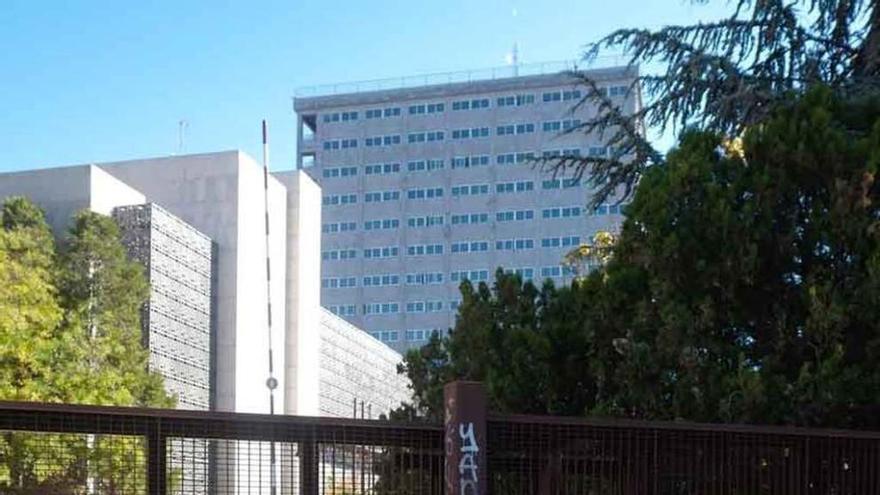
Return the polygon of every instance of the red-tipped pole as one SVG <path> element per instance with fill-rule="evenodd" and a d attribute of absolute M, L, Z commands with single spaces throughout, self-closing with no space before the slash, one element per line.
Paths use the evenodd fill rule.
<path fill-rule="evenodd" d="M 267 323 L 268 341 L 268 367 L 269 375 L 265 384 L 269 390 L 270 408 L 270 415 L 274 415 L 275 411 L 274 398 L 274 392 L 278 385 L 278 380 L 274 377 L 273 358 L 272 335 L 271 277 L 270 250 L 270 231 L 268 199 L 269 193 L 268 179 L 269 175 L 269 167 L 268 130 L 267 121 L 263 119 L 262 126 L 263 164 L 264 186 L 264 208 L 265 230 L 266 268 Z M 276 495 L 276 469 L 275 446 L 274 441 L 270 443 L 270 491 L 271 495 Z"/>

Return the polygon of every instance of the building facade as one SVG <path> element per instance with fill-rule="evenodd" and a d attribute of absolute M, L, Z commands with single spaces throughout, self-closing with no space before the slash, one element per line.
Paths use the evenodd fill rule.
<path fill-rule="evenodd" d="M 411 400 L 407 378 L 397 373 L 397 366 L 401 361 L 401 356 L 390 348 L 327 310 L 322 308 L 320 315 L 320 352 L 317 382 L 320 416 L 365 418 L 374 419 Z"/>
<path fill-rule="evenodd" d="M 567 72 L 415 87 L 296 98 L 293 105 L 298 117 L 298 164 L 322 186 L 321 304 L 400 351 L 423 344 L 433 332 L 453 327 L 462 280 L 491 283 L 497 268 L 518 272 L 526 279 L 566 283 L 571 275 L 561 263 L 565 254 L 601 230 L 616 230 L 622 219 L 620 204 L 606 204 L 593 211 L 586 208 L 593 190 L 588 182 L 568 175 L 554 176 L 536 166 L 532 158 L 568 154 L 603 156 L 609 152 L 599 137 L 569 131 L 597 110 L 588 104 L 575 108 L 585 91 Z M 637 74 L 634 69 L 612 68 L 590 71 L 590 75 L 625 112 L 634 112 L 640 103 L 639 96 L 628 91 Z"/>
<path fill-rule="evenodd" d="M 98 166 L 123 182 L 140 191 L 149 199 L 212 239 L 216 245 L 216 280 L 215 345 L 216 409 L 222 411 L 269 413 L 269 392 L 265 384 L 269 374 L 267 356 L 269 345 L 265 259 L 270 258 L 275 275 L 271 282 L 272 306 L 272 341 L 274 353 L 275 375 L 281 385 L 275 392 L 276 404 L 284 404 L 284 344 L 288 330 L 285 316 L 286 284 L 283 274 L 286 270 L 287 188 L 271 176 L 268 182 L 268 204 L 271 235 L 267 246 L 265 232 L 263 168 L 249 156 L 238 151 L 220 152 L 104 163 Z M 276 406 L 276 412 L 283 412 L 282 406 Z"/>
<path fill-rule="evenodd" d="M 142 320 L 150 367 L 164 377 L 166 389 L 177 396 L 179 408 L 259 413 L 269 413 L 268 367 L 269 331 L 266 261 L 271 260 L 272 275 L 270 279 L 274 374 L 279 383 L 274 399 L 276 414 L 347 417 L 384 414 L 410 397 L 406 379 L 395 373 L 402 355 L 320 306 L 321 189 L 303 170 L 274 173 L 268 179 L 268 220 L 263 206 L 264 186 L 262 167 L 244 153 L 232 151 L 0 174 L 0 201 L 13 194 L 28 197 L 47 211 L 47 219 L 58 237 L 63 236 L 76 212 L 83 209 L 114 216 L 130 257 L 145 265 L 151 288 Z M 247 463 L 253 447 L 267 450 L 281 446 L 250 442 L 212 446 L 208 440 L 171 439 L 169 464 L 178 467 L 180 487 L 194 493 L 210 493 L 211 478 L 224 480 L 225 489 L 217 493 L 270 492 L 268 468 Z M 281 486 L 278 493 L 294 493 L 295 486 Z M 267 220 L 271 231 L 267 242 L 264 229 Z M 288 459 L 287 467 L 295 465 L 295 459 Z"/>
<path fill-rule="evenodd" d="M 338 403 L 364 403 L 377 416 L 398 405 L 408 392 L 405 381 L 395 375 L 401 355 L 320 307 L 321 188 L 306 172 L 291 170 L 271 174 L 268 181 L 270 234 L 267 247 L 263 201 L 265 192 L 261 165 L 240 151 L 221 152 L 44 169 L 0 174 L 0 200 L 15 195 L 28 197 L 44 209 L 55 234 L 62 238 L 76 212 L 86 208 L 116 218 L 131 256 L 147 267 L 152 290 L 145 311 L 145 339 L 150 349 L 150 365 L 164 376 L 168 390 L 178 395 L 181 408 L 260 413 L 269 413 L 268 370 L 268 335 L 266 259 L 271 259 L 272 340 L 275 374 L 280 384 L 275 393 L 276 414 L 352 416 L 352 407 L 339 407 Z"/>
<path fill-rule="evenodd" d="M 113 208 L 112 216 L 120 228 L 121 238 L 130 258 L 143 264 L 150 286 L 150 296 L 142 310 L 141 320 L 145 345 L 149 350 L 149 368 L 163 377 L 166 391 L 176 396 L 178 409 L 213 410 L 213 334 L 213 302 L 214 258 L 212 240 L 155 203 L 140 204 Z M 182 466 L 177 482 L 192 493 L 207 493 L 210 476 L 210 446 L 207 440 L 199 439 L 184 445 L 172 440 L 169 454 L 173 462 Z"/>
<path fill-rule="evenodd" d="M 150 286 L 150 296 L 142 311 L 142 322 L 145 342 L 150 351 L 149 367 L 163 376 L 166 390 L 177 396 L 179 409 L 212 410 L 212 349 L 213 345 L 212 316 L 214 312 L 212 295 L 213 265 L 213 243 L 208 237 L 157 205 L 150 204 L 115 207 L 112 215 L 120 228 L 122 240 L 130 257 L 144 265 Z"/>

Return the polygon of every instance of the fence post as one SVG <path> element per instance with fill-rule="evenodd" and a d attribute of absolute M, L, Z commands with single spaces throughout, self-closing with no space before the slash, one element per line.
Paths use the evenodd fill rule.
<path fill-rule="evenodd" d="M 488 493 L 488 478 L 486 457 L 487 435 L 487 398 L 482 383 L 457 381 L 444 385 L 445 427 L 445 471 L 446 495 L 484 495 Z"/>
<path fill-rule="evenodd" d="M 161 429 L 161 419 L 156 419 L 151 421 L 147 429 L 146 439 L 147 447 L 147 492 L 151 495 L 166 495 L 167 491 L 167 469 L 166 446 L 166 438 Z"/>
<path fill-rule="evenodd" d="M 309 439 L 300 443 L 300 487 L 302 495 L 317 495 L 319 492 L 319 486 L 318 473 L 319 468 L 318 464 L 316 444 L 314 440 Z"/>

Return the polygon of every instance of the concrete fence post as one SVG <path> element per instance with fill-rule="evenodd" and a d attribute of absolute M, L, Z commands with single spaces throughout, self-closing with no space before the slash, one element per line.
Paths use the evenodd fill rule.
<path fill-rule="evenodd" d="M 446 495 L 484 495 L 488 493 L 488 480 L 486 451 L 487 437 L 487 398 L 482 383 L 458 381 L 444 386 L 445 427 L 445 471 Z"/>

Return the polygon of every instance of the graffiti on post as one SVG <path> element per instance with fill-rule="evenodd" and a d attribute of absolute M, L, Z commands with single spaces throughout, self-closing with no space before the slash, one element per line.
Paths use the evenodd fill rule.
<path fill-rule="evenodd" d="M 445 422 L 445 452 L 446 456 L 445 471 L 446 489 L 444 495 L 484 495 L 488 488 L 486 477 L 487 471 L 486 450 L 486 402 L 485 393 L 477 382 L 454 382 L 444 386 Z"/>
<path fill-rule="evenodd" d="M 459 434 L 461 441 L 461 445 L 460 450 L 462 455 L 460 459 L 458 467 L 460 479 L 459 478 L 460 495 L 475 495 L 479 493 L 478 480 L 478 465 L 476 456 L 479 451 L 479 447 L 476 440 L 473 423 L 459 423 Z"/>

